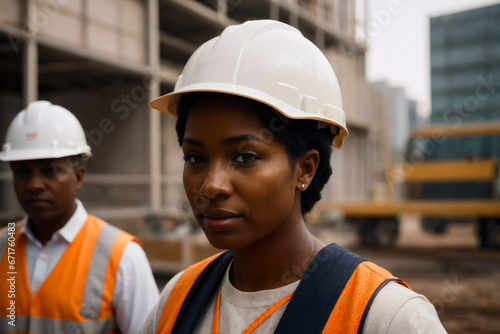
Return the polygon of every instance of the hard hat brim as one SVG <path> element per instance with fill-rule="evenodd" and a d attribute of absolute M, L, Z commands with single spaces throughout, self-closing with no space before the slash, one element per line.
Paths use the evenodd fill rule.
<path fill-rule="evenodd" d="M 314 115 L 293 107 L 274 97 L 255 89 L 237 85 L 214 82 L 212 83 L 202 83 L 189 85 L 175 91 L 156 98 L 149 103 L 150 107 L 161 112 L 174 117 L 178 117 L 177 110 L 180 99 L 183 94 L 198 92 L 209 92 L 220 93 L 239 96 L 263 103 L 273 108 L 281 113 L 285 116 L 292 119 L 302 119 L 315 120 L 326 123 L 338 128 L 338 133 L 334 138 L 332 145 L 336 148 L 342 147 L 344 139 L 348 136 L 348 131 L 345 125 L 335 121 L 320 114 Z M 330 112 L 337 112 L 343 114 L 342 110 L 330 105 Z"/>
<path fill-rule="evenodd" d="M 86 160 L 92 156 L 89 146 L 88 149 L 80 150 L 75 150 L 60 148 L 56 150 L 50 149 L 18 149 L 0 152 L 0 160 L 9 162 L 10 161 L 25 161 L 29 160 L 50 159 L 54 159 L 67 157 L 81 154 L 84 158 Z"/>

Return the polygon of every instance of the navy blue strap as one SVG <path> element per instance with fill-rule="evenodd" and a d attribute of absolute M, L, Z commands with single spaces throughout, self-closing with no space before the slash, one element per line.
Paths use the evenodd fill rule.
<path fill-rule="evenodd" d="M 360 322 L 357 333 L 360 334 L 362 333 L 367 316 L 373 302 L 375 298 L 378 294 L 389 282 L 393 281 L 397 281 L 397 279 L 393 278 L 395 279 L 387 279 L 381 283 L 372 295 L 365 309 Z"/>
<path fill-rule="evenodd" d="M 291 333 L 321 333 L 340 295 L 352 274 L 360 262 L 367 261 L 364 258 L 336 244 L 330 244 L 322 249 L 317 255 L 309 266 L 291 299 L 274 333 L 290 334 Z"/>
<path fill-rule="evenodd" d="M 232 259 L 232 254 L 228 251 L 226 251 L 211 262 L 207 266 L 198 277 L 186 297 L 182 305 L 175 323 L 172 330 L 172 333 L 181 333 L 183 334 L 192 333 L 203 311 L 217 290 L 224 274 Z"/>

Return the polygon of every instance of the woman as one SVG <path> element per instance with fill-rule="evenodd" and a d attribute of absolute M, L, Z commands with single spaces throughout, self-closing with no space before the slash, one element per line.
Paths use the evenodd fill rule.
<path fill-rule="evenodd" d="M 143 328 L 143 333 L 380 333 L 445 333 L 433 307 L 424 297 L 415 293 L 385 270 L 335 244 L 326 246 L 306 229 L 303 217 L 320 198 L 321 190 L 331 175 L 330 158 L 332 146 L 340 148 L 347 133 L 338 84 L 334 73 L 324 55 L 295 29 L 280 22 L 262 20 L 229 27 L 219 37 L 207 42 L 196 51 L 186 65 L 173 92 L 152 101 L 151 106 L 178 118 L 176 130 L 185 161 L 183 179 L 186 193 L 197 221 L 213 246 L 229 251 L 196 264 L 175 276 L 164 289 L 160 302 L 150 315 Z"/>

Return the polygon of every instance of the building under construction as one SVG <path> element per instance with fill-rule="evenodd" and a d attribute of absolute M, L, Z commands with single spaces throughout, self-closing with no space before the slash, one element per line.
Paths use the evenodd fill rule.
<path fill-rule="evenodd" d="M 387 102 L 374 92 L 365 79 L 366 27 L 367 10 L 365 0 L 80 0 L 0 0 L 0 135 L 3 141 L 8 125 L 15 115 L 31 101 L 44 99 L 63 106 L 73 112 L 81 122 L 94 155 L 88 162 L 84 185 L 79 195 L 88 211 L 132 232 L 137 232 L 137 222 L 150 215 L 187 219 L 189 210 L 182 185 L 182 160 L 174 129 L 174 119 L 148 108 L 148 103 L 152 98 L 170 92 L 187 59 L 203 42 L 220 34 L 226 26 L 248 20 L 269 18 L 285 22 L 297 28 L 324 52 L 334 68 L 340 82 L 350 135 L 342 149 L 333 153 L 334 176 L 322 195 L 328 199 L 362 199 L 371 195 L 373 182 L 380 177 L 389 157 Z M 0 210 L 2 223 L 22 217 L 22 211 L 18 205 L 11 184 L 12 177 L 7 163 L 0 164 Z"/>

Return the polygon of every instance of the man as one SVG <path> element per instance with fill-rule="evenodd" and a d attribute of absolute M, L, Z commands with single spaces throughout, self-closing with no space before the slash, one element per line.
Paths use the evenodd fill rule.
<path fill-rule="evenodd" d="M 81 202 L 76 198 L 77 192 L 81 188 L 85 171 L 83 161 L 91 156 L 91 151 L 86 142 L 84 132 L 76 117 L 66 109 L 46 101 L 37 101 L 30 104 L 14 118 L 8 130 L 0 160 L 10 162 L 17 199 L 27 215 L 23 221 L 15 225 L 11 223 L 0 234 L 0 332 L 61 333 L 137 333 L 150 310 L 158 300 L 158 291 L 146 256 L 135 237 L 87 213 Z"/>

